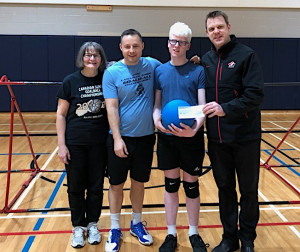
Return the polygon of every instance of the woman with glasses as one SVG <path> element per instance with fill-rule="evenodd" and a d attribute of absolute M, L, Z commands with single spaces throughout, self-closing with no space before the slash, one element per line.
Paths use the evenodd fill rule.
<path fill-rule="evenodd" d="M 102 79 L 104 71 L 106 67 L 106 58 L 102 46 L 95 42 L 85 42 L 79 50 L 77 57 L 76 64 L 79 70 L 67 76 L 59 90 L 57 95 L 58 99 L 57 116 L 56 122 L 58 141 L 58 156 L 65 165 L 67 174 L 68 192 L 69 203 L 71 210 L 71 219 L 73 227 L 73 234 L 71 246 L 75 248 L 82 248 L 85 244 L 85 232 L 86 230 L 89 244 L 99 244 L 101 240 L 101 236 L 98 229 L 97 224 L 101 213 L 103 197 L 103 188 L 104 174 L 107 161 L 106 140 L 108 133 L 108 126 L 107 115 L 102 90 Z"/>

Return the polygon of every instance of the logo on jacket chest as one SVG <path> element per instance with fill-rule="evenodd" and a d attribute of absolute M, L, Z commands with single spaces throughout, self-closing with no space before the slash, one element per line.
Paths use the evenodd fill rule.
<path fill-rule="evenodd" d="M 236 66 L 236 62 L 232 61 L 228 63 L 228 68 L 234 68 Z"/>

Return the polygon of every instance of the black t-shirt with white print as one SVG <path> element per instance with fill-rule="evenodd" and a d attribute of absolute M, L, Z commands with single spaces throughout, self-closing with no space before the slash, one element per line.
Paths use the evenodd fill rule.
<path fill-rule="evenodd" d="M 66 132 L 65 136 L 66 140 L 66 144 L 75 145 L 81 145 L 105 143 L 108 132 L 108 122 L 102 88 L 102 82 L 103 72 L 94 77 L 86 77 L 80 73 L 82 71 L 78 71 L 67 76 L 63 81 L 63 83 L 58 92 L 57 97 L 66 100 L 70 104 L 66 119 Z"/>

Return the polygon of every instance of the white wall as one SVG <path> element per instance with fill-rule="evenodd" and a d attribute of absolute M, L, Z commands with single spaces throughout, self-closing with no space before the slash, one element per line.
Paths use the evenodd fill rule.
<path fill-rule="evenodd" d="M 205 37 L 204 24 L 205 16 L 210 11 L 220 8 L 194 7 L 156 7 L 122 6 L 113 6 L 112 12 L 86 11 L 85 5 L 56 5 L 10 4 L 0 3 L 0 34 L 53 35 L 88 35 L 119 36 L 123 30 L 130 28 L 134 28 L 140 31 L 143 36 L 167 36 L 170 25 L 177 21 L 182 21 L 188 24 L 191 28 L 195 37 Z M 229 15 L 229 20 L 232 26 L 232 32 L 239 37 L 265 37 L 300 38 L 300 9 L 296 8 L 221 8 L 225 12 Z"/>
<path fill-rule="evenodd" d="M 125 0 L 63 0 L 0 0 L 0 3 L 15 3 L 20 4 L 24 3 L 29 4 L 57 4 L 80 5 L 101 5 L 124 6 L 146 6 L 185 7 L 223 7 L 241 7 L 280 8 L 300 8 L 300 4 L 299 0 L 285 0 L 287 1 L 279 0 L 216 0 L 183 0 L 185 1 L 177 0 Z"/>

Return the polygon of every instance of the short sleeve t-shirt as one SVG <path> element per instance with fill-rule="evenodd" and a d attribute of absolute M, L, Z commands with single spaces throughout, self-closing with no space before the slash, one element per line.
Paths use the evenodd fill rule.
<path fill-rule="evenodd" d="M 119 105 L 120 127 L 120 132 L 122 136 L 127 136 L 136 137 L 148 135 L 154 133 L 154 127 L 152 117 L 154 98 L 154 71 L 157 66 L 161 64 L 159 61 L 149 57 L 141 57 L 139 63 L 136 65 L 126 65 L 120 61 L 119 61 L 107 69 L 104 74 L 103 81 L 103 90 L 105 99 L 119 99 Z"/>
<path fill-rule="evenodd" d="M 205 75 L 204 68 L 201 66 L 193 63 L 189 61 L 185 64 L 180 66 L 176 66 L 172 65 L 170 61 L 156 68 L 155 73 L 155 89 L 161 90 L 162 94 L 162 108 L 169 102 L 176 99 L 180 99 L 184 100 L 193 106 L 198 104 L 198 89 L 202 89 L 205 88 Z"/>
<path fill-rule="evenodd" d="M 66 144 L 80 145 L 105 143 L 108 133 L 108 125 L 107 116 L 103 94 L 102 85 L 102 78 L 103 74 L 101 73 L 94 77 L 87 77 L 81 74 L 81 70 L 67 76 L 63 81 L 63 83 L 58 92 L 57 97 L 66 100 L 70 104 L 66 119 Z"/>

